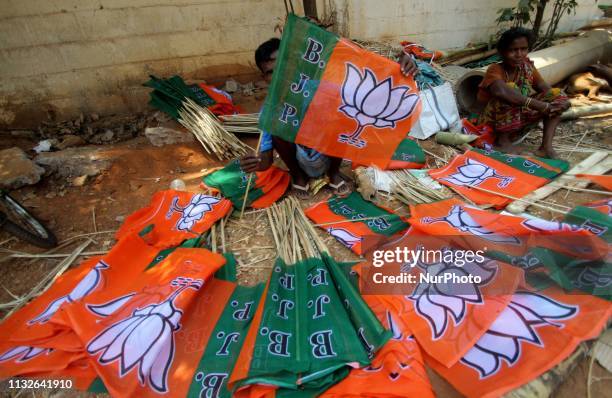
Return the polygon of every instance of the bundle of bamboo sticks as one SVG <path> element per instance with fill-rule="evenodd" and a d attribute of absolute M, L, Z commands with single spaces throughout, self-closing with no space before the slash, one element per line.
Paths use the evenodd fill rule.
<path fill-rule="evenodd" d="M 183 103 L 183 107 L 179 111 L 179 122 L 191 132 L 199 141 L 207 153 L 216 155 L 220 160 L 227 159 L 232 159 L 246 154 L 253 149 L 241 141 L 233 134 L 226 130 L 214 114 L 204 107 L 200 106 L 192 100 L 188 98 Z"/>
<path fill-rule="evenodd" d="M 279 257 L 288 264 L 293 264 L 306 258 L 320 258 L 320 254 L 328 250 L 322 239 L 318 235 L 316 230 L 306 217 L 297 200 L 293 197 L 289 197 L 279 203 L 276 203 L 267 209 L 267 213 Z"/>
<path fill-rule="evenodd" d="M 223 124 L 226 131 L 233 133 L 259 133 L 260 131 L 258 127 L 259 113 L 252 113 L 248 114 L 223 115 L 219 118 Z"/>
<path fill-rule="evenodd" d="M 391 194 L 392 197 L 405 204 L 412 204 L 427 203 L 450 198 L 452 195 L 449 190 L 444 188 L 439 190 L 434 189 L 426 185 L 407 170 L 396 170 L 388 172 L 388 174 L 393 182 Z"/>

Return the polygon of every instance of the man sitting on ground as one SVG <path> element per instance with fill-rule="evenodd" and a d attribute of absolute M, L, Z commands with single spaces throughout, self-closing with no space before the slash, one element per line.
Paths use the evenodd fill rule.
<path fill-rule="evenodd" d="M 260 145 L 259 154 L 248 155 L 240 159 L 241 168 L 246 172 L 263 171 L 270 167 L 273 161 L 273 150 L 276 150 L 288 169 L 292 179 L 292 193 L 300 199 L 306 199 L 309 195 L 309 178 L 318 178 L 327 173 L 329 184 L 335 194 L 339 196 L 347 196 L 353 189 L 352 182 L 340 172 L 341 158 L 333 157 L 322 154 L 312 149 L 282 139 L 263 131 Z M 256 64 L 263 74 L 266 81 L 270 84 L 281 41 L 277 38 L 273 38 L 260 45 L 255 52 L 255 58 Z M 403 53 L 399 63 L 403 75 L 413 75 L 417 70 L 416 63 L 407 55 Z"/>

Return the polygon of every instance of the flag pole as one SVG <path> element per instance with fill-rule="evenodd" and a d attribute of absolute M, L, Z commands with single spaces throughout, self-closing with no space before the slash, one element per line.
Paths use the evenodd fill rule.
<path fill-rule="evenodd" d="M 246 188 L 244 196 L 239 219 L 242 219 L 246 205 L 247 198 L 251 183 L 253 178 L 254 172 L 249 173 L 249 177 Z M 260 147 L 263 135 L 263 132 L 260 131 L 260 133 L 257 145 L 255 150 L 257 156 L 259 153 Z"/>

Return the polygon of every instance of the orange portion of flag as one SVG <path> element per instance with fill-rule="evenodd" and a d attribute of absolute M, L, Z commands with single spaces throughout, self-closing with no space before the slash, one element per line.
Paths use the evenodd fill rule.
<path fill-rule="evenodd" d="M 115 290 L 113 299 L 104 303 L 92 303 L 67 308 L 66 312 L 74 331 L 83 342 L 92 364 L 113 397 L 152 396 L 169 392 L 182 396 L 189 388 L 193 369 L 197 367 L 206 343 L 235 285 L 231 282 L 217 281 L 211 282 L 212 275 L 226 261 L 223 257 L 204 249 L 178 248 L 157 265 L 144 273 L 128 287 L 121 290 Z"/>
<path fill-rule="evenodd" d="M 426 362 L 458 389 L 463 394 L 469 397 L 497 397 L 534 379 L 566 358 L 582 341 L 596 337 L 602 330 L 611 314 L 612 304 L 604 300 L 575 292 L 568 294 L 555 287 L 540 292 L 523 290 L 516 293 L 508 306 L 488 330 L 457 364 L 448 368 L 439 363 L 434 357 L 426 356 Z"/>
<path fill-rule="evenodd" d="M 490 205 L 499 209 L 505 207 L 512 199 L 494 194 L 496 192 L 517 198 L 521 198 L 541 186 L 549 182 L 548 179 L 522 172 L 493 158 L 474 151 L 467 151 L 463 154 L 456 156 L 444 167 L 429 171 L 430 176 L 438 182 L 448 186 L 462 195 L 468 198 L 478 205 Z M 534 166 L 553 171 L 551 166 L 532 158 L 527 158 Z"/>
<path fill-rule="evenodd" d="M 599 185 L 605 188 L 610 191 L 612 191 L 612 175 L 597 175 L 581 174 L 577 174 L 574 176 L 581 178 L 587 179 L 594 183 Z"/>
<path fill-rule="evenodd" d="M 201 194 L 170 190 L 155 193 L 150 204 L 127 217 L 124 223 L 115 236 L 118 241 L 128 234 L 137 233 L 146 233 L 147 242 L 151 245 L 160 248 L 174 247 L 184 240 L 195 237 L 209 229 L 212 224 L 227 214 L 233 206 L 229 200 Z"/>
<path fill-rule="evenodd" d="M 399 65 L 370 52 L 365 51 L 346 39 L 339 39 L 328 62 L 313 99 L 303 120 L 296 138 L 296 143 L 312 148 L 331 156 L 359 160 L 359 164 L 371 164 L 383 168 L 387 165 L 395 150 L 405 137 L 420 113 L 420 103 L 415 82 L 412 78 L 401 75 Z"/>

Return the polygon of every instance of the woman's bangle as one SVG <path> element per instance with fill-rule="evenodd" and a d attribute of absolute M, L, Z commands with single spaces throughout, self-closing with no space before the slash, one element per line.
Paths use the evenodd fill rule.
<path fill-rule="evenodd" d="M 529 106 L 532 101 L 532 98 L 531 97 L 527 97 L 527 99 L 524 105 L 525 108 L 529 109 Z"/>

